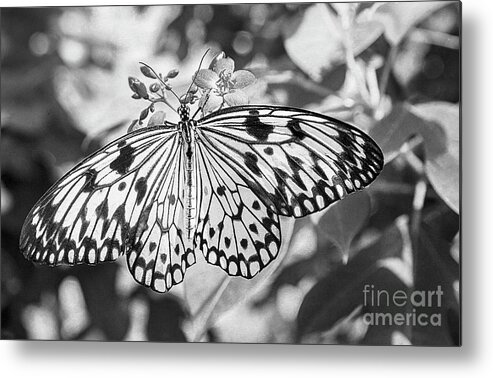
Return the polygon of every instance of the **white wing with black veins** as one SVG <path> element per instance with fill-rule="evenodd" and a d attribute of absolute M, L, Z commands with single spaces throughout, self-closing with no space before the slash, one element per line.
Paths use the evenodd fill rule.
<path fill-rule="evenodd" d="M 199 121 L 197 131 L 199 166 L 203 189 L 198 201 L 199 214 L 196 243 L 208 262 L 219 266 L 231 275 L 239 275 L 249 278 L 254 276 L 277 256 L 281 242 L 281 235 L 278 215 L 301 217 L 321 210 L 345 196 L 370 184 L 379 174 L 383 166 L 383 156 L 381 150 L 371 138 L 356 128 L 340 121 L 309 111 L 285 107 L 253 105 L 228 108 L 205 117 Z"/>
<path fill-rule="evenodd" d="M 181 281 L 187 267 L 195 262 L 191 244 L 183 238 L 181 230 L 183 217 L 181 163 L 181 145 L 176 126 L 163 126 L 138 130 L 111 143 L 83 161 L 55 184 L 34 207 L 24 223 L 21 235 L 20 247 L 25 256 L 32 261 L 50 265 L 87 263 L 92 264 L 113 260 L 125 253 L 130 270 L 137 281 L 158 291 L 167 291 L 173 285 Z"/>

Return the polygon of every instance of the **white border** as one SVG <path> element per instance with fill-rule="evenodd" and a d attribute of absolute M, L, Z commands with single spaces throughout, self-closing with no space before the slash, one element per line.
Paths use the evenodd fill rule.
<path fill-rule="evenodd" d="M 463 0 L 463 9 L 463 153 L 463 348 L 375 347 L 257 345 L 223 345 L 68 342 L 24 342 L 0 341 L 0 373 L 5 377 L 97 377 L 169 377 L 174 376 L 213 377 L 226 376 L 233 378 L 250 377 L 306 377 L 355 376 L 374 377 L 397 376 L 401 377 L 432 376 L 460 377 L 469 376 L 489 376 L 493 370 L 493 252 L 491 239 L 492 231 L 492 160 L 493 124 L 490 120 L 493 109 L 491 90 L 493 83 L 492 41 L 493 37 L 492 2 L 483 0 Z M 100 1 L 50 1 L 2 0 L 2 6 L 135 4 L 136 0 Z M 166 3 L 158 0 L 145 0 L 137 3 L 150 4 Z M 183 3 L 195 3 L 201 1 L 179 1 Z M 206 1 L 215 4 L 221 1 Z"/>

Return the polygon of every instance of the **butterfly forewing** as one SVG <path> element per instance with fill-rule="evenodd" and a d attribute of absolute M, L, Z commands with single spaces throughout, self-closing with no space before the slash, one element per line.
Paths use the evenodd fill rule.
<path fill-rule="evenodd" d="M 348 194 L 366 186 L 374 180 L 383 167 L 383 156 L 379 148 L 370 137 L 352 126 L 328 117 L 299 109 L 269 106 L 245 106 L 233 108 L 228 108 L 204 118 L 199 124 L 199 140 L 210 150 L 222 151 L 219 160 L 242 177 L 266 206 L 281 215 L 300 217 L 323 209 Z"/>

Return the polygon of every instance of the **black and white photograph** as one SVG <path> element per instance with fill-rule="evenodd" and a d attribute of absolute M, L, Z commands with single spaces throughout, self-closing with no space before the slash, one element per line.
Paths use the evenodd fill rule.
<path fill-rule="evenodd" d="M 1 8 L 1 340 L 91 341 L 181 343 L 281 344 L 457 347 L 462 345 L 461 212 L 461 53 L 462 4 L 457 1 L 426 1 L 418 2 L 264 3 L 18 7 Z"/>

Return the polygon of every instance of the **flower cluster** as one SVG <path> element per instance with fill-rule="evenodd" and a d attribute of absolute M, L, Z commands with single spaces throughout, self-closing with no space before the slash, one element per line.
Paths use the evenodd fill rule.
<path fill-rule="evenodd" d="M 171 92 L 182 104 L 194 104 L 198 102 L 198 106 L 203 115 L 213 112 L 227 106 L 247 105 L 249 101 L 248 94 L 243 90 L 255 82 L 256 78 L 250 71 L 242 70 L 235 71 L 235 62 L 221 51 L 211 62 L 208 69 L 199 69 L 193 77 L 192 83 L 187 93 L 180 97 L 173 91 L 170 81 L 179 74 L 178 70 L 171 70 L 165 75 L 158 73 L 145 63 L 141 63 L 141 71 L 144 76 L 154 80 L 148 87 L 136 77 L 128 77 L 129 86 L 133 93 L 131 98 L 138 99 L 143 99 L 151 103 L 140 113 L 139 118 L 133 121 L 129 128 L 129 132 L 141 126 L 150 113 L 154 113 L 156 103 L 164 103 L 175 110 L 168 100 L 168 96 Z M 164 123 L 165 112 L 156 112 L 148 122 L 149 126 Z"/>
<path fill-rule="evenodd" d="M 250 71 L 244 70 L 234 71 L 235 65 L 234 61 L 230 58 L 226 57 L 224 53 L 221 53 L 213 59 L 208 69 L 200 69 L 195 76 L 194 83 L 203 92 L 199 102 L 199 106 L 204 114 L 206 114 L 222 108 L 226 105 L 231 106 L 248 104 L 249 98 L 243 89 L 257 81 L 255 77 Z"/>
<path fill-rule="evenodd" d="M 146 108 L 141 111 L 139 118 L 133 121 L 129 127 L 129 131 L 135 130 L 138 126 L 142 125 L 143 121 L 148 117 L 149 113 L 153 113 L 155 110 L 155 104 L 161 102 L 166 104 L 174 109 L 167 99 L 168 95 L 166 94 L 169 92 L 174 94 L 172 87 L 169 81 L 174 78 L 179 74 L 178 70 L 174 69 L 170 71 L 165 75 L 158 73 L 145 63 L 141 63 L 140 70 L 145 77 L 156 80 L 147 87 L 145 84 L 135 77 L 129 77 L 128 80 L 129 86 L 133 93 L 132 98 L 137 99 L 145 99 L 151 103 Z M 162 124 L 164 122 L 165 112 L 156 112 L 149 121 L 148 125 Z"/>

